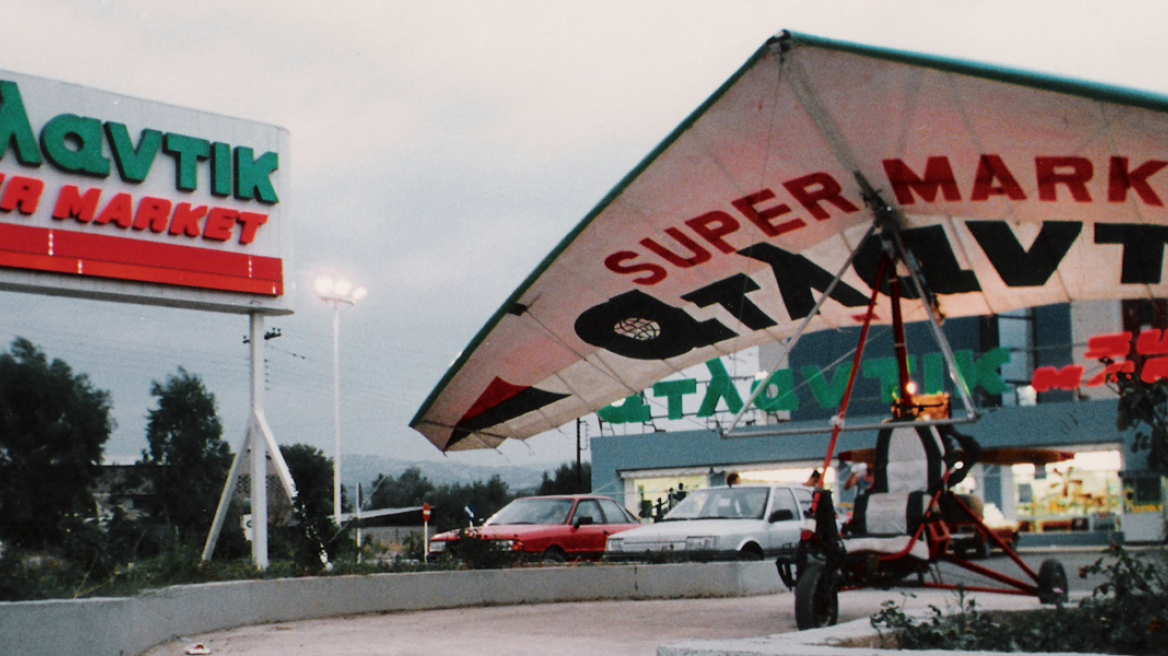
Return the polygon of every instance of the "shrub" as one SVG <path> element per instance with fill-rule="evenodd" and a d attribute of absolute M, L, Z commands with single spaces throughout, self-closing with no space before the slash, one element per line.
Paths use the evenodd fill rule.
<path fill-rule="evenodd" d="M 1083 570 L 1082 576 L 1103 573 L 1109 580 L 1098 586 L 1091 597 L 1082 601 L 1080 607 L 1090 618 L 1094 631 L 1103 645 L 1111 645 L 1118 653 L 1133 654 L 1168 654 L 1168 556 L 1168 552 L 1164 551 L 1133 555 L 1118 547 L 1112 547 L 1108 559 L 1101 559 Z"/>
<path fill-rule="evenodd" d="M 515 552 L 504 549 L 498 541 L 478 539 L 471 530 L 463 529 L 459 531 L 459 540 L 449 542 L 446 553 L 450 558 L 461 561 L 469 569 L 499 569 L 512 566 L 518 562 L 518 558 Z"/>
<path fill-rule="evenodd" d="M 1070 618 L 1082 614 L 1076 609 L 1059 608 L 1021 613 L 986 612 L 977 608 L 976 601 L 965 596 L 964 590 L 958 590 L 959 605 L 956 613 L 948 614 L 935 606 L 930 606 L 931 615 L 924 621 L 908 616 L 895 601 L 885 601 L 882 610 L 871 618 L 871 622 L 877 629 L 885 646 L 898 647 L 902 649 L 941 649 L 963 651 L 990 651 L 1033 652 L 1082 651 L 1081 643 L 1059 640 L 1065 638 L 1062 627 L 1081 622 Z M 882 626 L 892 633 L 888 634 L 881 631 Z"/>
<path fill-rule="evenodd" d="M 418 532 L 410 532 L 403 537 L 402 544 L 402 555 L 405 559 L 417 562 L 425 561 L 425 550 L 426 546 L 422 533 Z"/>
<path fill-rule="evenodd" d="M 982 612 L 960 589 L 958 612 L 948 614 L 931 605 L 931 616 L 924 620 L 909 617 L 895 601 L 886 601 L 870 621 L 886 644 L 906 649 L 942 649 L 980 651 L 1066 652 L 1123 654 L 1133 656 L 1160 656 L 1168 651 L 1168 554 L 1162 551 L 1145 555 L 1133 555 L 1114 545 L 1107 555 L 1081 571 L 1080 576 L 1104 573 L 1109 579 L 1075 607 L 1059 605 L 1052 609 L 1015 613 Z"/>

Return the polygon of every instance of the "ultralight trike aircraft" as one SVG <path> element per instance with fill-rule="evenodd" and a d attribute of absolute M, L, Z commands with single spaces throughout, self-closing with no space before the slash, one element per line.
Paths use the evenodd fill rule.
<path fill-rule="evenodd" d="M 498 309 L 426 399 L 410 424 L 443 451 L 488 448 L 551 431 L 696 365 L 766 343 L 782 344 L 743 413 L 775 387 L 768 378 L 807 332 L 860 327 L 858 359 L 873 324 L 892 324 L 901 374 L 891 415 L 866 424 L 846 422 L 847 400 L 826 430 L 833 433 L 824 466 L 830 466 L 840 431 L 863 430 L 876 434 L 876 484 L 843 532 L 837 533 L 829 490 L 820 490 L 796 563 L 785 568 L 795 588 L 800 627 L 833 622 L 838 589 L 889 584 L 946 560 L 986 575 L 1005 591 L 1053 600 L 1065 595 L 1065 572 L 1054 562 L 1034 572 L 1009 550 L 1026 580 L 1012 579 L 957 558 L 946 530 L 954 520 L 983 527 L 950 489 L 977 459 L 978 447 L 957 429 L 979 415 L 940 326 L 946 317 L 988 316 L 1052 303 L 1168 297 L 1163 272 L 1168 230 L 1168 99 L 1151 94 L 1007 69 L 784 32 L 769 40 L 602 200 Z M 927 391 L 949 395 L 965 414 L 949 417 L 947 396 L 932 400 L 911 388 L 903 325 L 928 321 L 947 366 L 951 389 Z M 741 413 L 721 435 L 759 439 L 783 433 L 771 426 L 738 429 Z"/>
<path fill-rule="evenodd" d="M 900 308 L 900 279 L 893 266 L 898 248 L 891 242 L 877 283 L 888 273 L 899 384 L 891 419 L 877 432 L 871 487 L 856 497 L 852 516 L 839 528 L 830 490 L 818 488 L 794 559 L 777 564 L 784 583 L 795 590 L 796 623 L 800 630 L 836 624 L 839 590 L 867 587 L 890 587 L 915 574 L 918 586 L 956 590 L 960 586 L 943 582 L 937 563 L 948 562 L 998 583 L 997 587 L 960 584 L 966 591 L 1032 595 L 1044 603 L 1060 603 L 1068 598 L 1067 574 L 1059 561 L 1047 558 L 1036 573 L 954 490 L 984 453 L 976 440 L 955 430 L 950 420 L 950 401 L 947 394 L 915 395 L 908 368 L 908 352 Z M 956 551 L 950 524 L 971 525 L 979 543 L 994 545 L 1005 553 L 1029 580 L 1013 577 L 972 562 Z M 825 458 L 824 471 L 831 464 L 866 344 L 876 298 L 875 292 L 864 320 L 852 370 Z"/>

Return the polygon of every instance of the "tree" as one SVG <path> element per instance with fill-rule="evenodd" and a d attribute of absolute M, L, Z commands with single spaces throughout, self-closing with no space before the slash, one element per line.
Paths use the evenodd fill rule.
<path fill-rule="evenodd" d="M 182 541 L 196 540 L 210 528 L 231 462 L 229 446 L 222 438 L 222 426 L 218 417 L 214 395 L 206 389 L 201 379 L 180 367 L 177 374 L 169 375 L 164 383 L 152 382 L 151 393 L 157 400 L 157 407 L 149 411 L 147 430 L 148 449 L 144 451 L 140 466 L 145 477 L 152 482 L 154 495 L 148 509 L 154 519 L 177 530 Z"/>
<path fill-rule="evenodd" d="M 494 475 L 487 481 L 478 481 L 468 484 L 445 484 L 436 486 L 416 467 L 409 467 L 398 477 L 379 475 L 374 484 L 369 505 L 372 509 L 413 507 L 428 503 L 433 507 L 432 524 L 437 531 L 451 530 L 467 526 L 469 520 L 464 509 L 470 508 L 474 514 L 476 523 L 480 523 L 514 499 L 514 495 L 499 475 Z"/>
<path fill-rule="evenodd" d="M 1132 445 L 1133 452 L 1148 450 L 1147 462 L 1149 469 L 1163 475 L 1168 475 L 1168 381 L 1161 379 L 1151 383 L 1143 382 L 1140 371 L 1132 373 L 1118 372 L 1115 381 L 1119 394 L 1117 413 L 1117 427 L 1120 431 L 1135 428 L 1135 438 Z"/>
<path fill-rule="evenodd" d="M 334 473 L 331 459 L 327 458 L 320 449 L 303 444 L 279 447 L 296 486 L 297 496 L 294 505 L 296 516 L 293 525 L 279 529 L 275 533 L 279 538 L 287 556 L 310 572 L 322 567 L 321 550 L 325 552 L 329 560 L 336 560 L 339 555 L 352 547 L 349 532 L 338 529 L 332 518 L 333 506 L 332 500 Z"/>
<path fill-rule="evenodd" d="M 426 477 L 422 473 L 419 467 L 414 466 L 407 469 L 398 477 L 381 475 L 374 481 L 373 488 L 370 494 L 368 506 L 373 509 L 414 507 L 432 501 L 431 497 L 435 489 L 434 484 Z"/>
<path fill-rule="evenodd" d="M 111 404 L 108 392 L 94 388 L 84 374 L 75 375 L 67 364 L 57 358 L 49 362 L 45 354 L 27 339 L 17 338 L 12 343 L 11 352 L 0 355 L 0 538 L 22 546 L 41 547 L 61 538 L 61 521 L 72 514 L 91 515 L 94 509 L 91 490 L 99 471 L 104 445 L 109 439 L 113 426 L 110 416 Z"/>
<path fill-rule="evenodd" d="M 329 518 L 333 510 L 333 471 L 332 460 L 326 457 L 320 449 L 304 444 L 294 444 L 287 446 L 281 446 L 280 450 L 295 483 L 297 495 L 296 504 L 298 512 L 313 518 Z"/>
<path fill-rule="evenodd" d="M 440 486 L 432 493 L 433 521 L 436 530 L 444 531 L 466 526 L 469 522 L 464 509 L 469 508 L 474 514 L 476 524 L 488 518 L 515 498 L 508 486 L 497 473 L 487 481 L 477 481 L 469 485 L 457 484 Z"/>
<path fill-rule="evenodd" d="M 541 483 L 536 493 L 540 495 L 573 494 L 582 494 L 591 492 L 591 463 L 582 463 L 579 474 L 575 463 L 570 462 L 563 464 L 556 469 L 552 478 L 544 471 Z"/>

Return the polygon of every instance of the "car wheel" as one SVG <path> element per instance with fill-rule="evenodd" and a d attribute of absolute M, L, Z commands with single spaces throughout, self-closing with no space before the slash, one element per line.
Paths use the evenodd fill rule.
<path fill-rule="evenodd" d="M 1059 561 L 1052 559 L 1042 561 L 1038 574 L 1038 598 L 1041 604 L 1054 604 L 1066 602 L 1069 596 L 1067 578 L 1065 570 Z"/>
<path fill-rule="evenodd" d="M 979 536 L 976 543 L 975 554 L 978 559 L 984 560 L 990 558 L 991 552 L 990 541 L 986 538 Z"/>
<path fill-rule="evenodd" d="M 808 567 L 796 583 L 795 594 L 795 613 L 798 630 L 804 630 L 835 625 L 838 619 L 838 593 L 832 575 L 823 564 L 816 563 Z"/>
<path fill-rule="evenodd" d="M 567 562 L 564 552 L 558 548 L 554 547 L 547 549 L 543 554 L 543 562 L 550 564 L 563 564 Z"/>

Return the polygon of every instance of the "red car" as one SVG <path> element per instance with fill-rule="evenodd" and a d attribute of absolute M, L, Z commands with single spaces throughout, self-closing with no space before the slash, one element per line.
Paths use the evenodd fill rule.
<path fill-rule="evenodd" d="M 467 529 L 476 539 L 499 541 L 504 548 L 550 562 L 563 562 L 582 559 L 599 560 L 604 553 L 608 536 L 641 525 L 634 516 L 612 498 L 590 495 L 562 495 L 558 496 L 524 497 L 513 501 L 487 520 L 482 526 Z M 430 540 L 430 556 L 441 555 L 450 543 L 460 539 L 458 531 L 440 533 Z"/>

